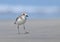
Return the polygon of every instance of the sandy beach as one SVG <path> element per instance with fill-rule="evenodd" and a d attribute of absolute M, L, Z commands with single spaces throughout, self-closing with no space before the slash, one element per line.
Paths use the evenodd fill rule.
<path fill-rule="evenodd" d="M 0 20 L 0 42 L 21 42 L 19 41 L 24 42 L 56 42 L 60 41 L 60 20 L 56 19 L 57 20 L 33 20 L 27 21 L 25 25 L 26 27 L 26 31 L 30 32 L 28 34 L 24 34 L 25 30 L 24 32 L 22 25 L 20 27 L 20 34 L 17 34 L 17 27 L 16 29 L 17 25 L 15 25 L 13 20 Z"/>

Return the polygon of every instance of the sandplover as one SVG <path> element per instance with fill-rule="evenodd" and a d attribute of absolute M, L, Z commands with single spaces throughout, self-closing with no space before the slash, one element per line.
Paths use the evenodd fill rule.
<path fill-rule="evenodd" d="M 25 23 L 27 19 L 28 15 L 27 14 L 23 12 L 20 16 L 17 17 L 14 23 L 15 24 L 17 24 L 18 34 L 20 34 L 19 29 L 19 25 L 23 25 L 24 31 L 25 29 Z M 29 32 L 24 32 L 27 33 Z"/>

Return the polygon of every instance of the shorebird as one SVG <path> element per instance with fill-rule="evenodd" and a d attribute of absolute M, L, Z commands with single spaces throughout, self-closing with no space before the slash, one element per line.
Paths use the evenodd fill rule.
<path fill-rule="evenodd" d="M 28 15 L 27 14 L 23 12 L 20 16 L 17 17 L 14 23 L 15 24 L 17 24 L 18 34 L 20 34 L 19 29 L 19 25 L 23 25 L 24 31 L 25 29 L 25 23 L 27 19 Z M 27 33 L 29 32 L 24 32 Z"/>

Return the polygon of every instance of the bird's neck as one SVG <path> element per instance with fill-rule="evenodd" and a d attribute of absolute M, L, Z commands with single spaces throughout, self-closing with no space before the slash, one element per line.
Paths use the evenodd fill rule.
<path fill-rule="evenodd" d="M 26 19 L 26 16 L 22 16 L 22 19 Z"/>

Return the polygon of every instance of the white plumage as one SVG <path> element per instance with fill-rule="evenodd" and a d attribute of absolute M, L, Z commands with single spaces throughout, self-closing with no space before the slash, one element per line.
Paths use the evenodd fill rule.
<path fill-rule="evenodd" d="M 26 21 L 25 17 L 23 16 L 22 16 L 17 19 L 16 24 L 21 25 L 25 23 Z"/>

